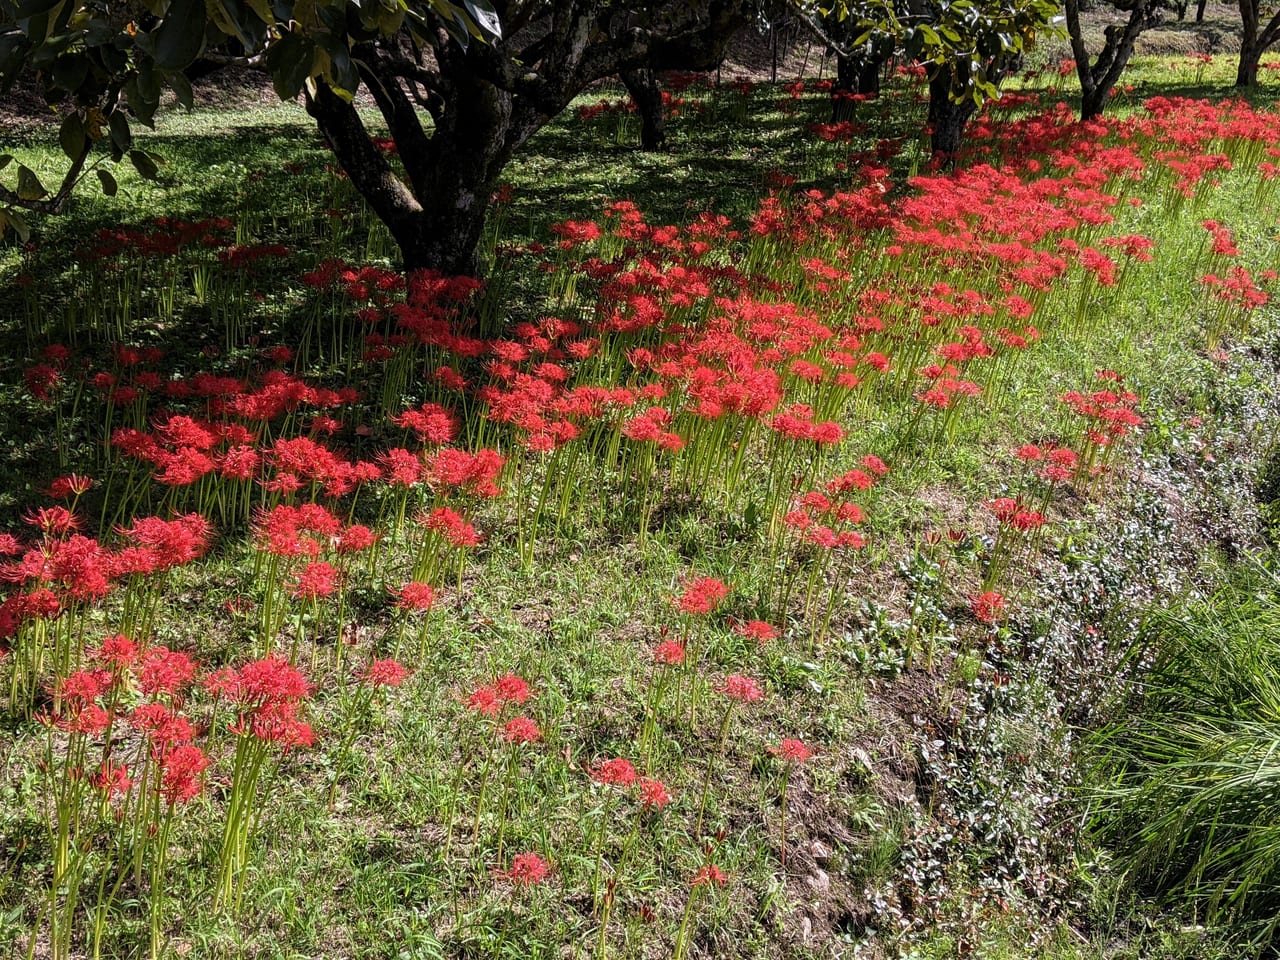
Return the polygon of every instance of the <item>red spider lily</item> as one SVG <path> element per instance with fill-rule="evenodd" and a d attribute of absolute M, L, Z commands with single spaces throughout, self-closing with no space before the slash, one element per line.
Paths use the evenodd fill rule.
<path fill-rule="evenodd" d="M 642 777 L 636 780 L 644 809 L 662 810 L 672 799 L 665 785 L 659 780 L 647 777 Z"/>
<path fill-rule="evenodd" d="M 105 639 L 97 650 L 92 652 L 92 658 L 105 663 L 118 670 L 130 669 L 137 662 L 139 655 L 139 649 L 137 643 L 132 639 L 122 634 L 116 634 Z"/>
<path fill-rule="evenodd" d="M 614 758 L 599 763 L 590 769 L 589 773 L 592 779 L 601 784 L 628 787 L 637 781 L 638 775 L 631 761 L 621 758 Z"/>
<path fill-rule="evenodd" d="M 717 690 L 732 700 L 742 703 L 756 702 L 762 699 L 764 695 L 756 680 L 741 674 L 734 674 L 726 677 Z"/>
<path fill-rule="evenodd" d="M 90 783 L 107 797 L 127 795 L 133 785 L 133 781 L 130 777 L 128 768 L 122 764 L 116 764 L 109 761 L 104 761 L 97 771 L 90 778 Z"/>
<path fill-rule="evenodd" d="M 376 545 L 380 538 L 378 534 L 363 525 L 355 524 L 344 530 L 338 540 L 336 547 L 339 553 L 352 553 L 369 549 Z"/>
<path fill-rule="evenodd" d="M 88 704 L 99 698 L 110 688 L 113 678 L 109 671 L 96 670 L 81 670 L 72 673 L 57 681 L 55 691 L 58 698 L 72 704 Z"/>
<path fill-rule="evenodd" d="M 158 791 L 168 804 L 187 803 L 199 794 L 203 787 L 203 773 L 210 764 L 209 759 L 200 748 L 187 744 L 176 747 L 166 753 L 162 762 L 161 778 Z"/>
<path fill-rule="evenodd" d="M 696 616 L 706 615 L 714 611 L 729 593 L 731 588 L 723 582 L 711 577 L 697 577 L 687 582 L 682 593 L 674 602 L 681 611 Z"/>
<path fill-rule="evenodd" d="M 24 521 L 30 525 L 36 527 L 47 535 L 61 536 L 81 528 L 81 519 L 64 507 L 56 506 L 51 507 L 38 508 L 24 516 Z"/>
<path fill-rule="evenodd" d="M 230 727 L 231 731 L 241 737 L 249 736 L 265 743 L 277 744 L 287 751 L 296 747 L 311 747 L 314 743 L 314 733 L 312 727 L 297 716 L 298 703 L 291 700 L 273 700 L 256 707 Z"/>
<path fill-rule="evenodd" d="M 189 655 L 159 646 L 151 648 L 143 655 L 138 673 L 138 688 L 145 694 L 154 697 L 163 695 L 172 698 L 178 697 L 182 690 L 192 682 L 196 671 L 196 664 Z"/>
<path fill-rule="evenodd" d="M 504 725 L 502 736 L 508 742 L 519 745 L 523 745 L 538 742 L 541 738 L 541 732 L 536 722 L 530 718 L 522 716 L 513 718 Z"/>
<path fill-rule="evenodd" d="M 206 518 L 195 512 L 167 520 L 157 517 L 147 517 L 136 520 L 131 526 L 118 531 L 123 537 L 153 552 L 156 559 L 156 569 L 164 569 L 189 563 L 202 556 L 207 549 L 212 535 L 212 527 Z"/>
<path fill-rule="evenodd" d="M 985 624 L 996 624 L 1004 617 L 1007 605 L 1006 600 L 999 592 L 989 590 L 974 596 L 971 601 L 971 610 L 978 621 Z"/>
<path fill-rule="evenodd" d="M 814 754 L 812 750 L 799 739 L 784 739 L 776 746 L 768 747 L 769 752 L 776 757 L 789 763 L 802 763 L 812 758 Z"/>
<path fill-rule="evenodd" d="M 501 712 L 503 706 L 503 702 L 495 688 L 487 685 L 479 687 L 470 694 L 465 702 L 467 707 L 485 716 L 495 716 Z"/>
<path fill-rule="evenodd" d="M 462 548 L 474 547 L 480 544 L 483 539 L 476 529 L 457 512 L 447 507 L 440 507 L 433 510 L 421 521 L 428 529 L 441 534 L 451 546 Z"/>
<path fill-rule="evenodd" d="M 457 436 L 458 422 L 454 415 L 443 407 L 433 403 L 427 403 L 418 408 L 409 410 L 391 417 L 391 421 L 398 426 L 413 431 L 421 442 L 440 446 L 450 442 Z"/>
<path fill-rule="evenodd" d="M 406 611 L 429 611 L 437 598 L 434 590 L 429 584 L 413 581 L 403 584 L 399 589 L 391 588 L 391 594 L 397 598 L 397 608 Z"/>
<path fill-rule="evenodd" d="M 205 686 L 209 692 L 251 707 L 277 701 L 297 701 L 309 696 L 311 689 L 303 673 L 281 656 L 273 656 L 248 663 L 237 669 L 229 667 L 217 671 L 206 679 Z"/>
<path fill-rule="evenodd" d="M 70 733 L 97 736 L 101 734 L 110 726 L 111 718 L 106 710 L 95 704 L 88 704 L 75 707 L 69 716 L 62 716 L 58 718 L 57 723 L 60 728 Z"/>
<path fill-rule="evenodd" d="M 174 746 L 190 742 L 194 736 L 194 731 L 188 719 L 175 712 L 172 708 L 160 703 L 153 702 L 139 705 L 127 717 L 130 728 L 145 734 L 159 753 L 163 754 Z"/>
<path fill-rule="evenodd" d="M 691 886 L 696 887 L 700 886 L 723 885 L 727 882 L 728 876 L 721 868 L 713 864 L 709 864 L 700 868 L 695 874 L 691 882 Z"/>
<path fill-rule="evenodd" d="M 330 596 L 338 589 L 339 573 L 331 564 L 323 561 L 314 561 L 305 565 L 298 574 L 291 595 L 299 599 L 315 600 Z"/>
<path fill-rule="evenodd" d="M 505 703 L 523 704 L 532 697 L 532 692 L 527 682 L 522 678 L 514 674 L 507 674 L 495 680 L 493 687 L 499 700 Z"/>
<path fill-rule="evenodd" d="M 77 497 L 88 491 L 94 483 L 91 478 L 78 475 L 73 473 L 68 475 L 56 478 L 50 484 L 47 491 L 48 495 L 56 499 L 69 499 Z"/>
<path fill-rule="evenodd" d="M 666 666 L 674 666 L 684 663 L 686 654 L 685 646 L 674 640 L 666 640 L 659 644 L 654 650 L 653 656 L 656 663 Z"/>
<path fill-rule="evenodd" d="M 764 621 L 753 620 L 736 625 L 734 629 L 740 636 L 753 639 L 763 643 L 777 638 L 779 632 L 776 627 Z"/>
<path fill-rule="evenodd" d="M 550 865 L 537 854 L 532 852 L 526 852 L 514 856 L 510 867 L 503 871 L 495 871 L 494 875 L 517 886 L 530 887 L 538 884 L 545 880 L 550 871 Z"/>
<path fill-rule="evenodd" d="M 400 686 L 409 674 L 409 670 L 393 659 L 372 659 L 362 672 L 361 681 L 372 687 L 386 686 L 395 687 Z"/>

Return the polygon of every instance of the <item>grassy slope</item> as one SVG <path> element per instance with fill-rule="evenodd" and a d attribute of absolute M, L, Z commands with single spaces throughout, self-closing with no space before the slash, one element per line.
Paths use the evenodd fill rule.
<path fill-rule="evenodd" d="M 761 576 L 737 515 L 675 513 L 643 552 L 622 530 L 583 524 L 576 537 L 549 544 L 533 571 L 520 571 L 510 546 L 497 541 L 472 567 L 465 588 L 438 617 L 420 681 L 362 733 L 349 758 L 325 747 L 294 762 L 279 784 L 242 925 L 210 919 L 198 910 L 205 872 L 198 859 L 175 857 L 173 898 L 191 911 L 176 935 L 194 956 L 489 956 L 502 944 L 513 956 L 558 955 L 555 944 L 583 943 L 595 930 L 573 890 L 568 911 L 557 908 L 558 884 L 525 903 L 510 903 L 482 882 L 483 870 L 442 873 L 434 857 L 451 776 L 456 713 L 429 677 L 476 679 L 507 669 L 523 670 L 546 692 L 539 719 L 550 732 L 544 755 L 517 788 L 521 816 L 508 849 L 536 848 L 548 834 L 566 877 L 592 852 L 572 844 L 577 824 L 599 801 L 554 758 L 567 748 L 578 761 L 627 751 L 634 727 L 632 686 L 641 682 L 643 646 L 669 617 L 666 599 L 687 570 L 724 575 L 746 599 Z M 901 851 L 932 803 L 916 716 L 931 724 L 967 698 L 962 680 L 983 670 L 947 655 L 935 677 L 896 668 L 901 636 L 863 613 L 861 600 L 877 600 L 887 621 L 909 618 L 915 586 L 892 567 L 918 550 L 923 532 L 981 522 L 974 506 L 999 492 L 1008 464 L 993 453 L 1052 431 L 1056 396 L 1103 366 L 1122 368 L 1144 398 L 1144 409 L 1178 436 L 1189 413 L 1211 416 L 1216 367 L 1197 350 L 1199 297 L 1190 283 L 1206 216 L 1230 222 L 1254 264 L 1274 256 L 1269 223 L 1245 178 L 1231 177 L 1199 206 L 1168 215 L 1157 204 L 1126 212 L 1122 229 L 1158 235 L 1164 256 L 1132 277 L 1123 300 L 1100 300 L 1089 336 L 1053 335 L 1019 367 L 1003 401 L 962 422 L 955 442 L 906 455 L 872 509 L 872 549 L 856 569 L 831 647 L 814 663 L 801 646 L 761 658 L 756 665 L 776 695 L 734 747 L 724 790 L 726 838 L 718 854 L 736 885 L 702 917 L 708 955 L 779 956 L 788 942 L 799 956 L 802 924 L 853 941 L 879 926 L 878 949 L 893 950 L 885 911 L 863 894 L 901 870 Z M 504 223 L 503 240 L 545 238 L 549 221 L 595 217 L 603 200 L 633 197 L 654 223 L 683 222 L 707 205 L 738 220 L 749 216 L 775 168 L 799 176 L 798 186 L 833 187 L 836 152 L 796 136 L 800 125 L 761 97 L 749 126 L 676 120 L 671 152 L 653 157 L 609 140 L 611 119 L 595 122 L 591 151 L 580 151 L 581 127 L 570 119 L 548 129 L 510 170 L 516 198 Z M 175 117 L 146 143 L 168 160 L 159 186 L 123 177 L 120 199 L 85 198 L 52 246 L 146 210 L 173 216 L 226 213 L 256 241 L 284 238 L 302 250 L 334 188 L 319 172 L 327 157 L 299 110 L 284 105 L 242 113 L 202 112 Z M 1108 951 L 1106 930 L 1087 948 L 1063 928 L 1028 937 L 1022 903 L 1005 919 L 987 905 L 971 917 L 964 885 L 999 859 L 986 850 L 954 852 L 953 875 L 938 887 L 937 933 L 915 949 L 927 956 L 953 955 L 960 939 L 985 956 L 1093 956 Z M 670 880 L 697 867 L 687 836 L 673 828 L 629 869 L 615 933 L 616 955 L 663 955 L 678 922 L 684 894 Z M 777 770 L 759 768 L 759 747 L 782 729 L 823 746 L 823 758 L 796 787 L 795 848 L 815 841 L 832 850 L 780 874 L 768 832 L 776 811 Z M 48 443 L 20 427 L 32 411 L 10 400 L 2 434 L 11 451 L 4 490 L 15 513 L 50 470 Z M 178 588 L 168 602 L 161 639 L 203 647 L 227 625 L 207 619 L 248 575 L 233 553 L 217 574 L 229 591 L 196 605 Z M 33 743 L 25 732 L 5 755 L 3 835 L 9 852 L 34 833 L 35 783 L 23 770 Z M 23 887 L 41 866 L 28 852 L 0 883 L 12 937 L 29 921 Z M 884 451 L 903 411 L 879 408 L 855 427 L 849 455 Z M 267 277 L 257 316 L 286 330 L 300 297 L 278 277 Z M 1067 504 L 1061 527 L 1088 544 L 1113 513 L 1086 504 Z M 972 627 L 958 614 L 971 573 L 946 588 L 938 642 Z M 275 217 L 279 168 L 301 163 L 305 190 Z M 702 768 L 665 757 L 686 816 Z M 1030 711 L 1020 733 L 1051 765 L 1062 731 L 1038 728 Z M 535 317 L 542 310 L 538 278 L 519 276 L 511 313 Z M 151 335 L 209 345 L 217 340 L 192 313 L 190 326 Z M 1041 828 L 1035 794 L 1009 798 L 1010 816 Z M 1135 99 L 1167 80 L 1162 63 L 1137 70 Z M 12 330 L 3 378 L 16 381 L 25 338 Z M 327 697 L 317 709 L 320 729 L 339 727 L 340 702 Z M 322 787 L 338 761 L 348 763 L 332 810 Z M 137 936 L 136 921 L 123 921 L 113 934 L 123 951 Z M 915 121 L 894 115 L 897 131 L 876 128 L 875 135 L 912 135 Z M 1169 438 L 1156 432 L 1147 441 L 1156 461 L 1167 453 Z M 737 652 L 726 634 L 714 654 L 731 664 Z M 376 228 L 365 240 L 374 257 L 388 250 Z M 180 843 L 195 850 L 204 810 Z M 39 282 L 57 304 L 57 277 L 42 273 Z M 1122 511 L 1128 494 L 1118 485 L 1111 509 Z M 23 155 L 39 161 L 51 153 L 38 144 Z M 633 666 L 619 682 L 617 660 Z"/>

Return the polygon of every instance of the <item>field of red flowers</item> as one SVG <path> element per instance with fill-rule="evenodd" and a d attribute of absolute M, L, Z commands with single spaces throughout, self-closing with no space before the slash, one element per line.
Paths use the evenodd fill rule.
<path fill-rule="evenodd" d="M 285 219 L 257 209 L 183 220 L 167 214 L 24 250 L 0 278 L 13 315 L 5 436 L 13 464 L 1 548 L 0 944 L 26 957 L 663 957 L 1091 955 L 1074 916 L 1082 839 L 1066 835 L 1067 719 L 1035 720 L 1046 637 L 1103 673 L 1114 610 L 1100 586 L 1055 625 L 1047 591 L 1124 512 L 1152 457 L 1213 448 L 1216 412 L 1203 389 L 1252 335 L 1275 327 L 1280 113 L 1241 102 L 1152 97 L 1127 114 L 1083 126 L 1041 94 L 1011 95 L 981 118 L 972 156 L 954 172 L 905 172 L 916 143 L 877 137 L 875 123 L 821 124 L 825 94 L 804 87 L 678 91 L 679 130 L 722 124 L 765 103 L 793 124 L 808 166 L 760 168 L 749 214 L 730 218 L 712 206 L 673 225 L 654 221 L 643 201 L 609 197 L 595 216 L 514 230 L 548 199 L 514 184 L 495 218 L 487 280 L 396 273 L 338 177 L 310 168 L 295 171 L 311 210 Z M 617 124 L 606 103 L 567 119 L 568 135 L 608 143 Z M 1022 723 L 1001 721 L 991 704 L 1017 690 Z M 973 953 L 995 928 L 1012 953 Z"/>

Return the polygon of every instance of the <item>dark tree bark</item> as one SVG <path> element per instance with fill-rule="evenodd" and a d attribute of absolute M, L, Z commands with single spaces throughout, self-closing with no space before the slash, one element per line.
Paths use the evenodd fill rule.
<path fill-rule="evenodd" d="M 1258 82 L 1258 71 L 1260 58 L 1280 37 L 1280 11 L 1277 11 L 1260 33 L 1261 21 L 1260 0 L 1238 0 L 1242 18 L 1242 37 L 1236 83 L 1236 87 L 1255 87 Z"/>
<path fill-rule="evenodd" d="M 1129 11 L 1129 17 L 1123 25 L 1112 24 L 1104 30 L 1104 46 L 1092 61 L 1084 42 L 1081 26 L 1079 0 L 1065 0 L 1065 10 L 1068 32 L 1081 86 L 1081 120 L 1090 120 L 1102 114 L 1110 94 L 1132 56 L 1137 38 L 1145 30 L 1159 24 L 1163 13 L 1156 0 L 1137 0 Z"/>
<path fill-rule="evenodd" d="M 665 145 L 665 115 L 661 87 L 655 71 L 647 68 L 622 71 L 620 76 L 634 104 L 641 119 L 641 143 L 644 150 L 659 150 Z"/>
<path fill-rule="evenodd" d="M 938 69 L 930 80 L 929 87 L 930 92 L 928 120 L 930 131 L 932 153 L 934 160 L 944 166 L 953 166 L 962 146 L 965 126 L 976 110 L 976 105 L 971 97 L 966 97 L 959 102 L 953 99 L 953 77 L 948 69 Z"/>
<path fill-rule="evenodd" d="M 856 58 L 837 53 L 836 59 L 837 75 L 832 91 L 832 123 L 848 121 L 854 115 L 855 95 L 873 98 L 879 95 L 882 74 L 887 57 L 873 57 L 869 52 L 865 59 Z"/>
<path fill-rule="evenodd" d="M 1198 24 L 1203 23 L 1203 19 L 1206 11 L 1207 0 L 1197 0 L 1197 4 L 1195 22 Z"/>

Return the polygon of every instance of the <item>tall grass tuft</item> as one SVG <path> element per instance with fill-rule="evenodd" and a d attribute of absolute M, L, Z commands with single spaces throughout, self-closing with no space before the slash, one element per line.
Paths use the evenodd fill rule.
<path fill-rule="evenodd" d="M 1107 784 L 1092 823 L 1115 851 L 1123 880 L 1138 892 L 1187 909 L 1198 923 L 1238 929 L 1259 951 L 1280 943 L 1280 593 L 1275 575 L 1259 572 L 1226 588 L 1210 601 L 1152 615 L 1144 625 L 1135 654 L 1142 664 L 1135 702 L 1117 723 L 1096 737 Z"/>

